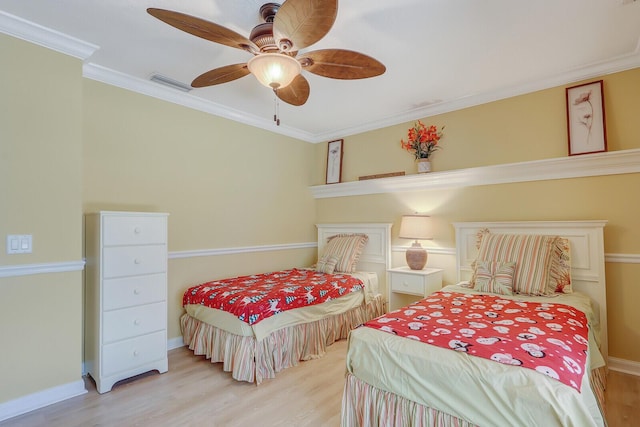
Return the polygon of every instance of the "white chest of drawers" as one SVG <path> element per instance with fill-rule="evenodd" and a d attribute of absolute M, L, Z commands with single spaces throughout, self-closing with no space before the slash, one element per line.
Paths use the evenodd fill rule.
<path fill-rule="evenodd" d="M 99 393 L 109 392 L 116 382 L 151 370 L 157 370 L 161 373 L 168 371 L 167 341 L 167 214 L 128 212 L 103 212 L 88 214 L 85 219 L 86 278 L 85 285 L 85 368 L 95 381 Z"/>

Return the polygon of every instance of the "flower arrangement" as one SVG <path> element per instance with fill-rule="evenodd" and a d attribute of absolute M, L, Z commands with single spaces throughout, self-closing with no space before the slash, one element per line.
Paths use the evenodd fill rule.
<path fill-rule="evenodd" d="M 416 160 L 421 159 L 429 159 L 433 152 L 441 148 L 439 142 L 443 135 L 444 126 L 438 131 L 437 127 L 433 125 L 427 127 L 425 124 L 418 120 L 413 127 L 409 128 L 407 141 L 401 140 L 401 147 L 406 150 L 413 153 Z"/>

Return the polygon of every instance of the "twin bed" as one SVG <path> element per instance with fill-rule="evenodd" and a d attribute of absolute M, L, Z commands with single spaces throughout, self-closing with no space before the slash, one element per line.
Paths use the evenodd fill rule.
<path fill-rule="evenodd" d="M 604 221 L 455 223 L 458 283 L 399 310 L 384 315 L 387 269 L 391 267 L 390 224 L 331 224 L 318 226 L 318 268 L 283 273 L 321 278 L 329 253 L 336 250 L 331 238 L 347 235 L 366 235 L 366 243 L 359 254 L 355 272 L 336 271 L 337 283 L 355 276 L 363 286 L 322 303 L 280 312 L 253 324 L 239 320 L 238 315 L 190 301 L 187 294 L 201 292 L 194 287 L 185 293 L 185 313 L 181 319 L 184 340 L 191 350 L 223 365 L 238 380 L 259 383 L 281 370 L 323 355 L 327 346 L 339 339 L 349 338 L 342 408 L 342 426 L 403 425 L 473 426 L 554 425 L 603 426 L 607 347 L 606 302 L 603 235 Z M 202 285 L 210 292 L 256 279 L 253 275 L 231 282 L 211 282 Z M 536 243 L 529 247 L 496 241 L 501 236 L 520 236 L 515 240 Z M 529 279 L 544 286 L 530 288 Z M 518 260 L 508 259 L 515 249 Z M 475 357 L 484 351 L 489 358 Z"/>
<path fill-rule="evenodd" d="M 604 221 L 572 222 L 456 223 L 458 284 L 450 285 L 420 301 L 372 321 L 352 332 L 349 338 L 346 378 L 342 406 L 342 426 L 398 425 L 409 426 L 507 426 L 524 425 L 605 426 L 603 396 L 607 350 L 603 233 Z M 572 293 L 564 275 L 557 275 L 558 283 L 546 296 L 480 292 L 467 284 L 470 280 L 485 285 L 484 277 L 479 277 L 480 252 L 484 255 L 493 254 L 495 263 L 502 267 L 509 263 L 500 258 L 513 249 L 524 257 L 518 260 L 528 267 L 519 269 L 529 277 L 534 277 L 527 254 L 541 251 L 518 248 L 511 241 L 492 252 L 485 243 L 487 232 L 493 234 L 493 243 L 504 236 L 563 236 L 571 251 L 563 264 L 570 269 Z M 509 274 L 495 270 L 488 278 L 495 284 Z M 493 360 L 468 355 L 487 351 Z M 511 285 L 516 286 L 520 276 L 511 270 Z M 559 330 L 561 335 L 553 338 L 552 330 Z M 579 326 L 584 326 L 584 335 L 579 336 Z M 582 365 L 576 361 L 581 357 L 587 361 Z M 444 341 L 444 348 L 437 345 L 438 341 Z M 564 347 L 569 353 L 557 353 Z M 431 326 L 429 318 L 437 321 Z M 560 363 L 551 365 L 554 358 Z"/>
<path fill-rule="evenodd" d="M 337 340 L 346 339 L 353 328 L 384 313 L 384 300 L 382 292 L 386 287 L 386 270 L 390 265 L 390 224 L 319 224 L 318 229 L 318 252 L 321 256 L 315 269 L 297 269 L 209 282 L 188 289 L 182 301 L 186 312 L 180 319 L 184 343 L 197 355 L 204 355 L 213 363 L 222 362 L 224 371 L 229 371 L 234 379 L 259 384 L 265 379 L 274 378 L 277 372 L 296 365 L 300 361 L 323 357 L 327 347 Z M 251 309 L 251 302 L 268 306 L 258 315 L 259 308 Z M 297 308 L 285 311 L 280 308 L 290 304 L 298 304 Z M 362 285 L 351 286 L 349 278 L 355 278 Z M 212 304 L 210 300 L 221 296 L 226 299 Z M 274 289 L 279 286 L 283 287 L 280 297 Z M 224 310 L 242 306 L 233 313 Z M 316 290 L 322 283 L 326 288 Z"/>

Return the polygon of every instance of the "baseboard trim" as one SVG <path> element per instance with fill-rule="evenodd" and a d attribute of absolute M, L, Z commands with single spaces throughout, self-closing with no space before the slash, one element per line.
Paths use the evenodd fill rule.
<path fill-rule="evenodd" d="M 640 362 L 631 361 L 612 357 L 608 357 L 608 368 L 611 370 L 629 374 L 637 376 L 640 376 Z"/>
<path fill-rule="evenodd" d="M 47 389 L 9 401 L 0 404 L 0 422 L 62 401 L 87 393 L 83 380 L 79 380 L 74 382 L 54 387 Z"/>
<path fill-rule="evenodd" d="M 167 347 L 168 350 L 171 350 L 185 346 L 185 344 L 182 337 L 177 337 L 179 338 L 173 338 L 168 340 Z"/>

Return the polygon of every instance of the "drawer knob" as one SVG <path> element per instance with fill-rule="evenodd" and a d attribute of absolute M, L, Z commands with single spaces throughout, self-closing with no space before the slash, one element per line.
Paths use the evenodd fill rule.
<path fill-rule="evenodd" d="M 139 352 L 136 350 L 133 351 L 133 356 L 136 357 L 139 355 Z"/>
<path fill-rule="evenodd" d="M 136 264 L 140 264 L 141 262 L 141 260 L 137 258 L 135 260 L 134 258 L 134 263 Z"/>
<path fill-rule="evenodd" d="M 407 285 L 408 287 L 408 283 L 406 281 L 401 284 L 406 287 Z"/>
<path fill-rule="evenodd" d="M 136 234 L 140 234 L 141 232 L 141 228 L 138 226 L 137 225 L 134 229 L 134 233 Z"/>
<path fill-rule="evenodd" d="M 139 319 L 135 319 L 133 323 L 135 324 L 133 325 L 138 325 L 140 324 L 140 320 Z"/>
<path fill-rule="evenodd" d="M 134 293 L 135 295 L 139 295 L 140 294 L 140 290 L 136 288 L 135 290 L 134 288 Z"/>

